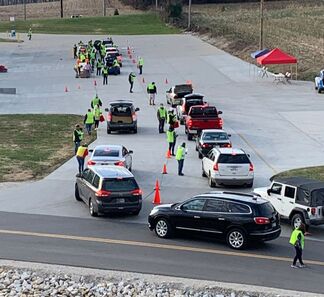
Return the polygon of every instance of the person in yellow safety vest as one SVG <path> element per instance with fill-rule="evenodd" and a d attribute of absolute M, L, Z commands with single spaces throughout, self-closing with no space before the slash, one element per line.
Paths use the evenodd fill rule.
<path fill-rule="evenodd" d="M 136 76 L 134 72 L 131 72 L 129 75 L 128 80 L 130 84 L 130 93 L 133 93 L 133 87 Z"/>
<path fill-rule="evenodd" d="M 27 35 L 29 39 L 30 41 L 32 37 L 32 29 L 30 28 L 27 34 Z"/>
<path fill-rule="evenodd" d="M 92 125 L 94 124 L 94 115 L 92 111 L 90 110 L 92 109 L 88 109 L 88 111 L 84 118 L 84 123 L 86 127 L 86 129 L 88 133 L 88 135 L 92 135 L 91 134 Z"/>
<path fill-rule="evenodd" d="M 170 126 L 169 129 L 166 134 L 167 136 L 167 141 L 169 145 L 169 147 L 168 149 L 172 156 L 176 156 L 175 155 L 174 151 L 176 142 L 177 135 L 173 127 Z"/>
<path fill-rule="evenodd" d="M 293 230 L 291 234 L 289 243 L 294 246 L 296 254 L 293 260 L 293 264 L 290 266 L 293 268 L 298 268 L 298 266 L 296 266 L 297 260 L 298 260 L 300 264 L 299 266 L 300 268 L 304 268 L 305 266 L 302 259 L 302 254 L 304 247 L 305 240 L 304 238 L 306 230 L 305 226 L 302 222 L 301 225 L 297 228 Z"/>
<path fill-rule="evenodd" d="M 106 49 L 104 45 L 101 45 L 100 51 L 101 59 L 103 60 L 106 55 Z"/>
<path fill-rule="evenodd" d="M 95 129 L 96 130 L 98 129 L 99 125 L 100 117 L 102 113 L 101 108 L 100 110 L 100 105 L 98 104 L 96 104 L 94 108 L 94 112 L 93 110 L 94 115 Z"/>
<path fill-rule="evenodd" d="M 86 144 L 80 145 L 76 153 L 76 157 L 78 162 L 78 169 L 80 175 L 83 172 L 84 168 L 85 159 L 88 154 L 88 145 Z"/>
<path fill-rule="evenodd" d="M 148 84 L 147 88 L 147 92 L 149 95 L 149 105 L 155 105 L 155 96 L 157 93 L 157 89 L 155 83 L 156 82 L 151 82 L 153 83 Z"/>
<path fill-rule="evenodd" d="M 113 67 L 120 67 L 120 66 L 117 59 L 114 59 L 112 66 Z"/>
<path fill-rule="evenodd" d="M 77 151 L 77 150 L 80 145 L 82 140 L 83 140 L 84 135 L 83 130 L 79 124 L 78 124 L 74 126 L 76 127 L 75 128 L 73 132 L 73 141 L 75 145 L 75 155 Z"/>
<path fill-rule="evenodd" d="M 108 83 L 108 75 L 109 71 L 108 66 L 105 65 L 102 70 L 103 80 L 103 85 L 107 85 Z"/>
<path fill-rule="evenodd" d="M 91 108 L 95 108 L 96 105 L 102 106 L 102 102 L 100 98 L 99 98 L 97 93 L 93 99 L 92 98 L 91 104 Z"/>
<path fill-rule="evenodd" d="M 177 162 L 178 160 L 178 174 L 179 176 L 183 176 L 184 175 L 182 171 L 184 171 L 183 170 L 185 155 L 187 153 L 185 147 L 186 147 L 186 143 L 182 143 L 182 145 L 177 148 L 176 157 Z"/>
<path fill-rule="evenodd" d="M 174 111 L 172 107 L 171 106 L 167 115 L 167 122 L 170 126 L 174 127 L 174 125 L 176 121 L 176 114 L 175 116 Z"/>
<path fill-rule="evenodd" d="M 100 59 L 98 59 L 97 63 L 96 61 L 96 66 L 97 70 L 96 75 L 99 76 L 101 75 L 101 70 L 103 66 L 102 60 Z"/>
<path fill-rule="evenodd" d="M 144 60 L 141 56 L 140 58 L 139 56 L 138 61 L 139 75 L 142 75 L 142 73 L 144 62 Z"/>
<path fill-rule="evenodd" d="M 83 64 L 86 60 L 86 56 L 82 53 L 80 53 L 80 57 L 79 58 Z"/>
<path fill-rule="evenodd" d="M 157 116 L 159 123 L 159 133 L 164 133 L 164 126 L 167 115 L 167 111 L 162 102 L 160 105 L 160 106 L 157 111 Z"/>

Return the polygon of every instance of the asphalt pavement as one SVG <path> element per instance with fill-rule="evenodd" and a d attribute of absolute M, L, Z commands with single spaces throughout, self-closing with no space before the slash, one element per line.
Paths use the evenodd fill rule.
<path fill-rule="evenodd" d="M 86 206 L 74 200 L 74 185 L 77 163 L 74 157 L 41 181 L 4 184 L 0 185 L 0 210 L 12 217 L 11 224 L 1 223 L 1 229 L 12 228 L 19 230 L 24 226 L 34 227 L 27 231 L 62 233 L 68 225 L 82 223 L 81 233 L 87 224 L 92 229 L 90 236 L 105 236 L 97 233 L 98 224 L 114 233 L 107 233 L 105 237 L 121 234 L 123 240 L 157 240 L 146 228 L 147 216 L 152 207 L 152 192 L 157 178 L 161 183 L 162 203 L 178 202 L 210 189 L 205 178 L 201 177 L 201 163 L 194 149 L 194 142 L 187 142 L 182 126 L 179 130 L 178 144 L 186 140 L 189 150 L 184 167 L 185 177 L 176 176 L 176 160 L 166 160 L 165 155 L 167 149 L 166 136 L 158 133 L 158 123 L 156 117 L 156 108 L 148 105 L 148 97 L 145 91 L 147 82 L 155 81 L 158 89 L 157 104 L 165 102 L 165 91 L 174 84 L 192 81 L 195 92 L 206 94 L 206 99 L 223 111 L 224 127 L 231 134 L 234 146 L 244 148 L 251 156 L 255 169 L 255 187 L 265 186 L 273 173 L 292 168 L 322 164 L 324 137 L 324 103 L 321 96 L 313 91 L 313 84 L 305 82 L 293 82 L 289 84 L 275 84 L 272 78 L 259 78 L 254 67 L 190 35 L 142 36 L 118 36 L 114 37 L 124 55 L 122 75 L 109 77 L 108 86 L 102 86 L 100 78 L 74 79 L 72 46 L 80 40 L 96 40 L 95 36 L 35 35 L 32 41 L 21 44 L 2 44 L 2 63 L 8 65 L 9 73 L 0 76 L 0 87 L 17 87 L 17 95 L 0 95 L 0 113 L 61 113 L 84 114 L 96 92 L 102 99 L 105 107 L 111 99 L 132 99 L 140 110 L 138 114 L 138 134 L 106 134 L 104 123 L 98 131 L 98 139 L 93 145 L 106 143 L 121 144 L 134 151 L 133 162 L 134 174 L 144 192 L 143 209 L 138 217 L 126 217 L 94 219 L 90 218 Z M 149 272 L 183 276 L 249 283 L 267 284 L 283 288 L 292 287 L 294 277 L 287 262 L 233 256 L 230 267 L 222 255 L 213 255 L 215 262 L 207 262 L 211 254 L 184 252 L 179 259 L 177 250 L 163 250 L 125 245 L 116 250 L 113 244 L 109 252 L 103 256 L 107 261 L 101 260 L 100 251 L 109 250 L 103 243 L 81 242 L 76 245 L 67 240 L 8 234 L 0 234 L 7 239 L 2 242 L 1 257 L 50 262 L 104 268 L 108 262 L 107 268 Z M 291 229 L 284 222 L 282 238 L 257 249 L 258 253 L 277 254 L 287 258 L 290 250 L 286 241 Z M 136 66 L 126 55 L 127 45 L 134 50 L 133 57 L 143 56 L 145 61 L 143 76 L 137 76 L 133 95 L 128 92 L 128 75 L 130 71 L 137 72 Z M 306 255 L 320 261 L 324 237 L 323 227 L 314 227 L 309 241 L 312 247 Z M 310 286 L 318 279 L 316 275 L 323 268 L 320 264 L 311 269 L 295 273 L 310 280 L 300 283 L 307 290 L 317 292 L 321 284 Z M 192 241 L 186 237 L 185 244 L 206 247 L 218 248 L 218 244 L 202 240 Z M 161 175 L 162 167 L 167 162 L 167 175 Z M 26 222 L 31 218 L 37 218 L 33 225 Z M 180 246 L 182 241 L 176 240 L 171 243 Z M 287 275 L 293 279 L 284 283 Z M 56 248 L 50 247 L 54 240 Z M 225 245 L 220 249 L 229 250 Z M 57 221 L 51 225 L 50 220 Z M 99 249 L 92 251 L 93 246 Z"/>

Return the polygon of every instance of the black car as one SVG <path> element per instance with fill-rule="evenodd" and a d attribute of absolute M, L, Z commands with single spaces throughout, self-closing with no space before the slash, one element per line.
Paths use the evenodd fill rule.
<path fill-rule="evenodd" d="M 220 129 L 209 129 L 207 130 L 203 130 L 200 135 L 196 138 L 196 151 L 198 151 L 198 157 L 201 159 L 209 153 L 209 151 L 215 147 L 229 147 L 227 148 L 233 147 L 229 138 L 231 135 L 226 133 L 224 130 Z"/>
<path fill-rule="evenodd" d="M 239 193 L 225 192 L 210 192 L 204 194 L 198 195 L 184 202 L 180 203 L 157 206 L 153 208 L 148 218 L 149 226 L 150 230 L 155 230 L 156 235 L 161 238 L 167 238 L 172 236 L 176 230 L 180 230 L 193 232 L 218 235 L 226 239 L 228 245 L 234 249 L 243 249 L 251 240 L 264 241 L 268 241 L 278 238 L 281 232 L 279 217 L 277 212 L 269 202 L 256 195 Z"/>
<path fill-rule="evenodd" d="M 109 108 L 104 109 L 107 113 L 107 132 L 109 135 L 113 131 L 129 131 L 137 134 L 137 117 L 136 112 L 139 111 L 139 108 L 135 108 L 131 100 L 117 100 L 109 103 Z"/>
<path fill-rule="evenodd" d="M 75 186 L 75 196 L 76 200 L 85 202 L 89 208 L 90 216 L 98 216 L 99 214 L 114 213 L 128 213 L 138 215 L 141 209 L 142 203 L 142 191 L 139 187 L 132 173 L 124 167 L 107 165 L 109 166 L 95 166 L 85 169 L 82 174 L 77 174 Z"/>

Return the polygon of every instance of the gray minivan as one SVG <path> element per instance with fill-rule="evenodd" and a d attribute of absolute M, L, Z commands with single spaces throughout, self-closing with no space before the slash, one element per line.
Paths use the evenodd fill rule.
<path fill-rule="evenodd" d="M 138 215 L 141 209 L 142 203 L 142 191 L 139 187 L 132 173 L 124 167 L 107 165 L 109 166 L 95 166 L 91 168 L 86 168 L 82 173 L 76 175 L 75 190 L 75 196 L 76 200 L 85 202 L 89 208 L 90 216 L 98 216 L 99 214 L 118 213 L 128 213 Z"/>

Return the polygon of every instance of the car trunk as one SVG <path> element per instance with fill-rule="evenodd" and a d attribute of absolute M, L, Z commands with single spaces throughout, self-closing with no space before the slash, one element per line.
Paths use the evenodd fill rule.
<path fill-rule="evenodd" d="M 223 176 L 246 176 L 249 174 L 250 166 L 250 162 L 246 155 L 240 154 L 221 154 L 218 160 L 218 162 L 219 174 Z"/>
<path fill-rule="evenodd" d="M 93 161 L 97 164 L 94 165 L 116 165 L 114 164 L 118 162 L 123 160 L 119 157 L 93 157 L 92 156 L 91 161 Z"/>
<path fill-rule="evenodd" d="M 204 141 L 203 145 L 204 145 L 203 147 L 207 149 L 211 149 L 215 147 L 230 147 L 230 146 L 229 142 L 213 141 L 207 141 L 209 142 Z"/>
<path fill-rule="evenodd" d="M 273 229 L 278 229 L 280 224 L 279 223 L 279 218 L 278 214 L 273 207 L 270 202 L 266 202 L 258 205 L 257 210 L 258 214 L 254 214 L 258 217 L 268 218 L 269 219 L 269 223 L 265 224 L 255 224 L 255 228 L 260 231 L 264 230 L 268 230 L 269 231 Z"/>
<path fill-rule="evenodd" d="M 131 111 L 130 107 L 126 106 L 119 106 L 117 107 L 112 107 L 111 112 L 111 123 L 122 124 L 132 124 L 133 122 L 132 114 Z"/>
<path fill-rule="evenodd" d="M 192 107 L 190 110 L 189 115 L 191 119 L 191 128 L 189 129 L 196 129 L 200 130 L 207 129 L 217 129 L 222 128 L 222 121 L 218 116 L 218 115 L 217 111 L 215 107 Z"/>

